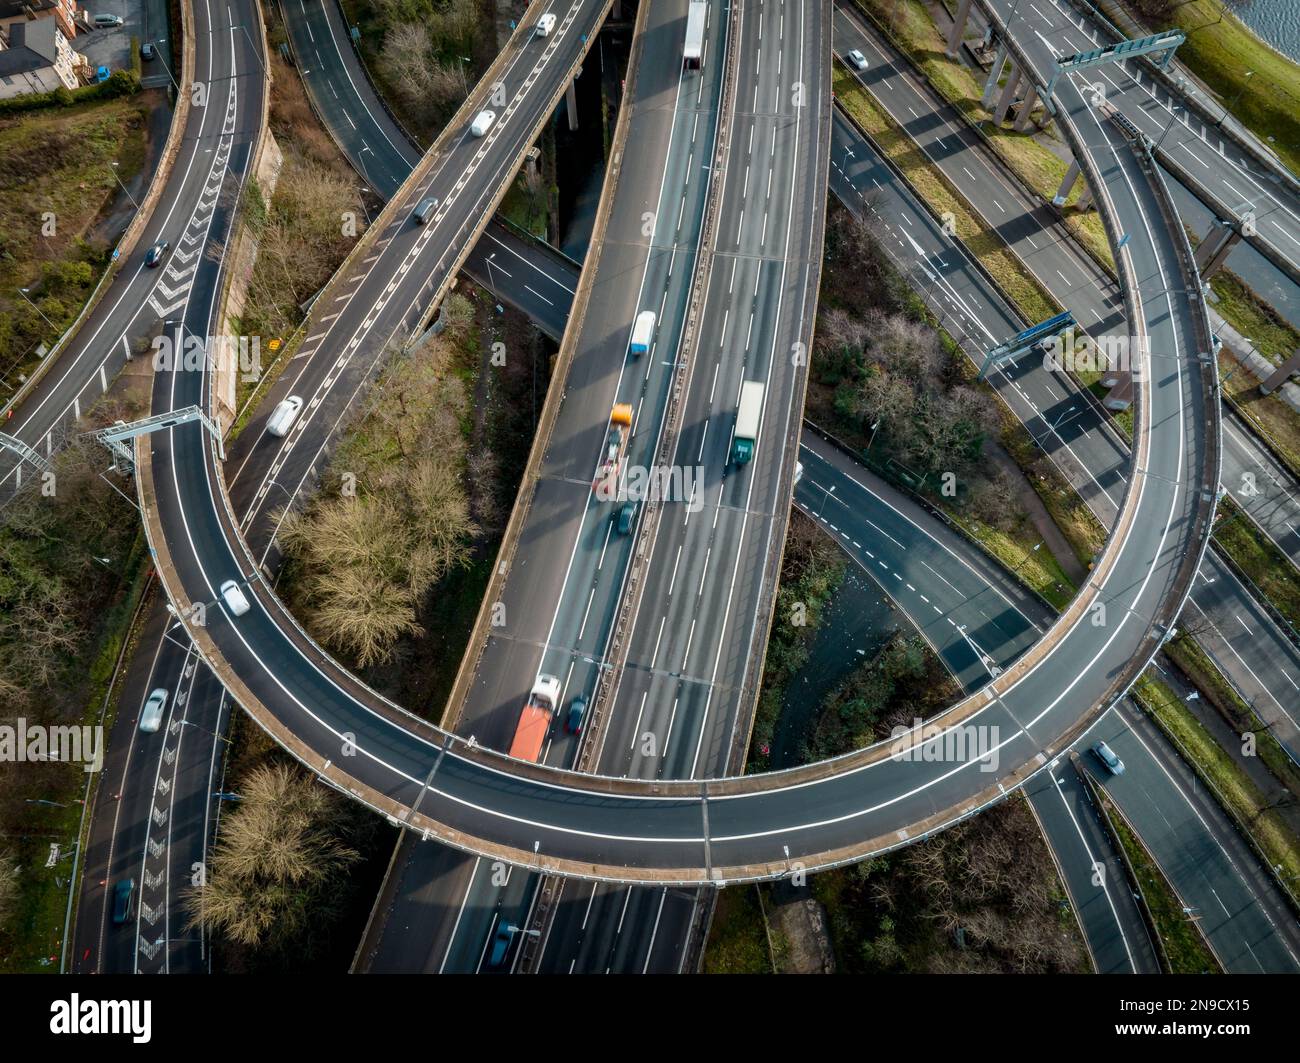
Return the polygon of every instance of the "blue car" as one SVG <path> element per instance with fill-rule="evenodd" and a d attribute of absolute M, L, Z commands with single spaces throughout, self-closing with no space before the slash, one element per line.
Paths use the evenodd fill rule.
<path fill-rule="evenodd" d="M 494 937 L 488 965 L 495 968 L 503 965 L 509 950 L 513 937 L 512 928 L 502 920 L 498 925 Z"/>
<path fill-rule="evenodd" d="M 127 922 L 132 913 L 135 882 L 133 878 L 127 878 L 118 881 L 114 888 L 112 918 L 113 923 L 119 925 Z"/>
<path fill-rule="evenodd" d="M 572 698 L 565 723 L 565 731 L 576 736 L 581 733 L 585 712 L 588 702 L 587 696 L 583 693 Z"/>
<path fill-rule="evenodd" d="M 97 67 L 95 78 L 97 83 L 102 83 L 107 81 L 110 76 L 110 72 L 107 66 L 101 65 Z"/>

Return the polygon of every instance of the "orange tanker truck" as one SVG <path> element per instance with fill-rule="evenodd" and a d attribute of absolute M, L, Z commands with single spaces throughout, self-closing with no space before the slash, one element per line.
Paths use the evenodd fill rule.
<path fill-rule="evenodd" d="M 619 403 L 613 406 L 601 461 L 592 484 L 593 491 L 601 501 L 614 500 L 617 496 L 620 470 L 630 435 L 633 413 L 631 405 Z"/>
<path fill-rule="evenodd" d="M 510 756 L 535 763 L 539 761 L 543 747 L 559 702 L 560 682 L 554 675 L 539 674 L 521 713 L 509 752 Z"/>

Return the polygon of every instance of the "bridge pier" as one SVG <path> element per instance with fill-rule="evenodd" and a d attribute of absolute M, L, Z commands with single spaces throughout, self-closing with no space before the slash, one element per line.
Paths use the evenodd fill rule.
<path fill-rule="evenodd" d="M 981 97 L 981 104 L 986 109 L 990 109 L 999 78 L 1007 57 L 1007 48 L 1004 42 L 999 41 L 997 53 L 993 63 Z"/>
<path fill-rule="evenodd" d="M 1023 70 L 1012 60 L 1010 73 L 997 102 L 993 118 L 995 125 L 1001 126 L 1013 101 L 1020 82 L 1023 76 Z"/>
<path fill-rule="evenodd" d="M 1055 206 L 1060 207 L 1064 205 L 1079 175 L 1081 169 L 1079 163 L 1072 159 L 1065 175 L 1052 201 Z"/>
<path fill-rule="evenodd" d="M 1195 253 L 1194 260 L 1203 281 L 1208 281 L 1222 266 L 1231 250 L 1241 238 L 1241 233 L 1233 224 L 1215 221 L 1214 226 L 1198 246 Z"/>
<path fill-rule="evenodd" d="M 1300 371 L 1300 347 L 1272 374 L 1260 384 L 1259 391 L 1264 395 L 1269 395 L 1287 381 L 1291 376 Z"/>
<path fill-rule="evenodd" d="M 971 4 L 971 0 L 959 0 L 954 22 L 948 38 L 946 52 L 948 59 L 956 59 L 968 21 Z"/>
<path fill-rule="evenodd" d="M 578 128 L 578 112 L 576 96 L 576 83 L 572 80 L 570 80 L 566 89 L 565 96 L 569 130 L 575 132 Z"/>
<path fill-rule="evenodd" d="M 1091 186 L 1085 181 L 1083 187 L 1075 206 L 1078 211 L 1085 211 L 1092 208 L 1093 204 L 1093 198 Z"/>
<path fill-rule="evenodd" d="M 1032 119 L 1032 113 L 1038 99 L 1038 89 L 1036 84 L 1030 79 L 1027 93 L 1021 104 L 1014 127 L 1014 131 L 1023 132 L 1030 126 Z"/>
<path fill-rule="evenodd" d="M 1133 396 L 1133 386 L 1131 373 L 1127 370 L 1117 370 L 1107 376 L 1101 383 L 1109 389 L 1103 401 L 1104 406 L 1113 411 L 1122 411 L 1128 408 L 1131 404 Z"/>

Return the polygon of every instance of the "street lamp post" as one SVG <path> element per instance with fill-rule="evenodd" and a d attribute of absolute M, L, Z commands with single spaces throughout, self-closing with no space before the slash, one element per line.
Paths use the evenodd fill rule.
<path fill-rule="evenodd" d="M 29 289 L 25 288 L 18 288 L 19 292 L 23 295 L 24 299 L 32 306 L 41 317 L 57 334 L 59 331 L 58 327 L 50 320 L 33 300 L 28 296 Z"/>
<path fill-rule="evenodd" d="M 114 159 L 110 164 L 111 170 L 119 186 L 132 202 L 138 212 L 140 208 L 139 205 L 120 178 L 118 171 L 119 163 Z"/>
<path fill-rule="evenodd" d="M 1232 102 L 1225 110 L 1216 124 L 1216 129 L 1222 127 L 1223 123 L 1231 112 L 1235 109 L 1241 98 L 1248 84 L 1249 78 L 1253 76 L 1254 72 L 1249 70 L 1245 72 L 1242 84 L 1234 97 Z"/>
<path fill-rule="evenodd" d="M 167 62 L 163 57 L 163 51 L 156 45 L 166 44 L 166 38 L 160 38 L 155 41 L 147 42 L 155 45 L 158 60 L 162 63 L 163 67 L 176 90 L 178 99 L 181 90 Z"/>

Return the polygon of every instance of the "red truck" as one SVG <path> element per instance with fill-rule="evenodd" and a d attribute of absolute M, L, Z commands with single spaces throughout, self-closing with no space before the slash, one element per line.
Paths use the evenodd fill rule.
<path fill-rule="evenodd" d="M 555 676 L 539 674 L 521 713 L 509 753 L 513 757 L 535 763 L 539 761 L 543 747 L 559 702 L 560 682 Z"/>

